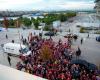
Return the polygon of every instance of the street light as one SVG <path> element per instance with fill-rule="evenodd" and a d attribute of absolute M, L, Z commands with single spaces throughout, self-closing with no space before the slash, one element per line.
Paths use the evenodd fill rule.
<path fill-rule="evenodd" d="M 21 45 L 21 43 L 20 32 L 18 28 L 18 32 L 20 44 L 20 50 L 22 48 Z M 18 19 L 16 22 L 16 27 L 19 28 L 20 28 L 20 24 Z"/>

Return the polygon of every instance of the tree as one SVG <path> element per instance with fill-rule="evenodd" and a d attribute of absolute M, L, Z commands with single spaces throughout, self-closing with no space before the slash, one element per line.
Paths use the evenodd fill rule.
<path fill-rule="evenodd" d="M 15 24 L 16 28 L 20 27 L 20 25 L 21 25 L 19 20 L 15 20 Z"/>
<path fill-rule="evenodd" d="M 34 19 L 32 16 L 31 18 L 32 23 L 33 22 L 37 19 Z"/>
<path fill-rule="evenodd" d="M 9 24 L 9 22 L 5 16 L 4 19 L 3 24 L 6 29 L 8 28 Z"/>
<path fill-rule="evenodd" d="M 36 20 L 32 23 L 34 23 L 35 29 L 38 29 L 39 24 L 38 20 Z"/>
<path fill-rule="evenodd" d="M 67 20 L 67 16 L 64 14 L 60 14 L 59 17 L 60 21 L 63 22 Z"/>
<path fill-rule="evenodd" d="M 47 16 L 48 17 L 44 18 L 42 22 L 46 23 L 46 25 L 50 25 L 52 23 L 51 18 Z"/>
<path fill-rule="evenodd" d="M 14 26 L 14 20 L 12 19 L 9 20 L 9 25 L 12 26 Z"/>
<path fill-rule="evenodd" d="M 50 60 L 54 59 L 53 58 L 52 51 L 49 47 L 48 45 L 43 45 L 40 51 L 41 52 L 40 57 L 43 61 Z"/>
<path fill-rule="evenodd" d="M 32 23 L 30 19 L 28 18 L 23 18 L 23 24 L 28 27 L 31 26 Z"/>
<path fill-rule="evenodd" d="M 39 17 L 37 17 L 37 21 L 40 22 L 43 20 Z"/>
<path fill-rule="evenodd" d="M 23 17 L 19 17 L 17 20 L 21 23 L 23 23 Z"/>
<path fill-rule="evenodd" d="M 70 18 L 76 16 L 76 12 L 69 12 L 66 14 L 68 18 Z"/>

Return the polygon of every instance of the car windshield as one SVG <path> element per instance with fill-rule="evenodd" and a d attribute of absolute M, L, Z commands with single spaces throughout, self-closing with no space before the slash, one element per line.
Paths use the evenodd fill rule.
<path fill-rule="evenodd" d="M 30 50 L 27 48 L 26 48 L 22 49 L 23 54 L 24 53 L 26 53 Z"/>

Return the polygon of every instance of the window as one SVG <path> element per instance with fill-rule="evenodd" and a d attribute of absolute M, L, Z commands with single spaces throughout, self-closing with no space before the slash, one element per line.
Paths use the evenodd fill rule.
<path fill-rule="evenodd" d="M 23 50 L 22 48 L 23 53 L 26 53 L 30 50 L 28 48 L 24 48 Z"/>

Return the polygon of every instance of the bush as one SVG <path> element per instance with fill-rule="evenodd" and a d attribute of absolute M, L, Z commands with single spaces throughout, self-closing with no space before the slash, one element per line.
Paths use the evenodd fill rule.
<path fill-rule="evenodd" d="M 16 26 L 10 26 L 7 28 L 16 28 Z"/>
<path fill-rule="evenodd" d="M 45 26 L 44 29 L 44 31 L 50 31 L 51 30 L 49 26 Z"/>
<path fill-rule="evenodd" d="M 95 34 L 100 34 L 100 31 L 96 31 Z"/>
<path fill-rule="evenodd" d="M 85 31 L 83 27 L 80 28 L 80 33 L 84 33 Z"/>

